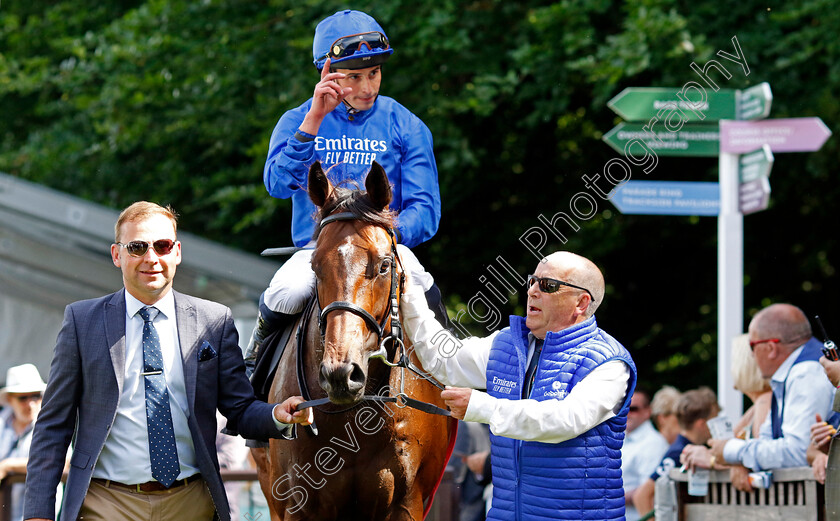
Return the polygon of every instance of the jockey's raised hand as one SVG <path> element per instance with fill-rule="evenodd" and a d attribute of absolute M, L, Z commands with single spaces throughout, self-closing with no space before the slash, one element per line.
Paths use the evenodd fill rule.
<path fill-rule="evenodd" d="M 330 72 L 330 58 L 327 59 L 321 71 L 320 81 L 316 84 L 313 95 L 311 106 L 299 128 L 302 131 L 316 136 L 324 117 L 335 109 L 352 91 L 352 87 L 341 87 L 335 80 L 342 79 L 346 76 L 344 73 L 334 72 Z"/>

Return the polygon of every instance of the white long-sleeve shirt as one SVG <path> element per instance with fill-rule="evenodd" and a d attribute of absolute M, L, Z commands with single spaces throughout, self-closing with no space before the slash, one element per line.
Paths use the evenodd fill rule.
<path fill-rule="evenodd" d="M 489 424 L 491 430 L 495 435 L 524 440 L 557 443 L 574 438 L 613 417 L 620 409 L 625 399 L 630 373 L 624 362 L 616 360 L 605 363 L 595 369 L 574 387 L 563 400 L 548 400 L 539 402 L 531 399 L 516 400 L 498 399 L 476 389 L 486 388 L 486 370 L 493 341 L 497 333 L 483 338 L 475 337 L 459 340 L 437 322 L 432 311 L 428 309 L 423 293 L 415 286 L 410 286 L 401 301 L 404 327 L 424 368 L 445 385 L 473 388 L 464 420 Z"/>

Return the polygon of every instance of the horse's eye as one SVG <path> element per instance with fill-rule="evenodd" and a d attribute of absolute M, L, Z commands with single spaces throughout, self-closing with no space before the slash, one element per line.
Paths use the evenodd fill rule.
<path fill-rule="evenodd" d="M 381 275 L 387 274 L 390 270 L 391 266 L 391 262 L 390 259 L 385 259 L 380 266 L 379 273 Z"/>

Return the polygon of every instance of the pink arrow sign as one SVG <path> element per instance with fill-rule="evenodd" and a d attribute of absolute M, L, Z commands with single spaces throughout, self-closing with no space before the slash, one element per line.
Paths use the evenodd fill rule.
<path fill-rule="evenodd" d="M 724 120 L 720 121 L 720 151 L 726 153 L 734 153 L 738 154 L 749 152 L 768 144 L 773 152 L 805 152 L 819 150 L 824 143 L 832 133 L 819 117 L 815 117 L 803 118 L 773 119 L 757 121 L 738 121 Z"/>

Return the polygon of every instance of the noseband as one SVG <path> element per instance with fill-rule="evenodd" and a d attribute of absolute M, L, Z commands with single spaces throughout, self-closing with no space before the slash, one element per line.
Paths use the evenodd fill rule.
<path fill-rule="evenodd" d="M 406 278 L 403 273 L 397 279 L 397 263 L 402 264 L 396 249 L 396 237 L 392 228 L 386 228 L 391 240 L 391 279 L 389 295 L 390 309 L 379 322 L 369 311 L 354 303 L 347 301 L 334 301 L 323 308 L 319 315 L 319 328 L 321 340 L 326 336 L 326 320 L 329 313 L 336 311 L 346 311 L 361 317 L 377 335 L 379 349 L 375 352 L 370 354 L 368 358 L 378 358 L 392 368 L 399 367 L 401 371 L 400 384 L 400 392 L 395 396 L 383 396 L 379 394 L 366 395 L 359 401 L 373 401 L 394 403 L 401 408 L 408 406 L 429 413 L 450 416 L 450 412 L 437 406 L 408 397 L 405 391 L 405 368 L 443 390 L 443 386 L 414 365 L 406 354 L 401 323 L 399 317 L 399 301 L 401 289 Z M 297 410 L 329 403 L 329 398 L 310 400 L 305 382 L 301 381 L 304 371 L 301 365 L 303 358 L 299 352 L 298 361 L 298 375 L 302 393 L 307 401 L 298 405 Z M 324 217 L 320 223 L 320 229 L 331 222 L 359 220 L 358 216 L 349 212 L 341 212 Z M 396 363 L 390 362 L 386 344 L 390 340 L 399 351 L 399 357 Z M 390 319 L 390 332 L 386 335 L 385 328 Z M 300 351 L 303 343 L 303 334 L 298 344 Z M 315 291 L 315 302 L 319 298 Z"/>

